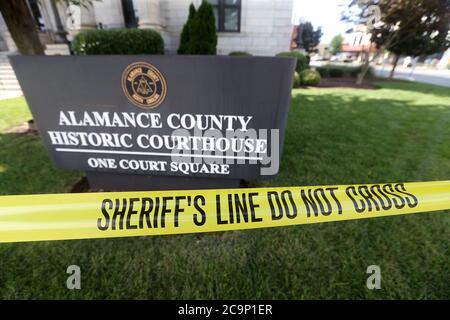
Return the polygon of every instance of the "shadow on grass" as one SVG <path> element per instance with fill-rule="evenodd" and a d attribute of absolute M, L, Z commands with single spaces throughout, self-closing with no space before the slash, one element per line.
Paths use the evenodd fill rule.
<path fill-rule="evenodd" d="M 39 137 L 12 133 L 7 134 L 0 134 L 0 194 L 25 194 L 66 192 L 81 174 L 65 171 L 54 169 L 51 163 L 47 153 Z"/>
<path fill-rule="evenodd" d="M 448 274 L 449 256 L 449 218 L 441 213 L 427 214 L 303 226 L 195 235 L 49 242 L 0 245 L 0 298 L 71 298 L 199 299 L 317 299 L 321 298 L 350 299 L 406 299 L 449 298 Z M 258 184 L 285 185 L 336 184 L 392 181 L 441 180 L 450 178 L 450 105 L 443 99 L 432 100 L 432 94 L 418 100 L 409 97 L 409 92 L 394 90 L 318 90 L 296 91 L 290 111 L 281 171 L 275 180 Z M 53 170 L 40 142 L 35 138 L 1 135 L 0 140 L 0 165 L 5 169 L 0 174 L 2 193 L 28 193 L 32 190 L 52 192 L 56 189 L 64 190 L 64 181 L 70 181 L 70 176 Z M 66 290 L 67 267 L 73 264 L 79 265 L 82 273 L 82 290 Z M 367 290 L 367 267 L 371 265 L 379 265 L 382 273 L 382 290 Z"/>
<path fill-rule="evenodd" d="M 280 174 L 275 180 L 266 183 L 279 185 L 361 183 L 392 181 L 408 181 L 446 179 L 450 176 L 450 104 L 445 104 L 443 99 L 425 104 L 418 104 L 417 100 L 396 100 L 383 98 L 386 92 L 375 90 L 372 96 L 367 96 L 364 92 L 350 89 L 345 94 L 337 93 L 333 90 L 318 90 L 313 94 L 300 90 L 293 98 L 290 110 Z"/>
<path fill-rule="evenodd" d="M 413 93 L 421 93 L 438 97 L 450 98 L 450 88 L 448 87 L 441 86 L 429 84 L 415 82 L 406 80 L 392 79 L 378 78 L 375 82 L 375 88 L 387 88 L 400 90 Z"/>

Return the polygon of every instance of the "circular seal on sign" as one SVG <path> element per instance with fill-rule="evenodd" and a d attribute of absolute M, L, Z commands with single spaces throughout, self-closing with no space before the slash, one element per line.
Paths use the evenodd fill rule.
<path fill-rule="evenodd" d="M 137 62 L 129 65 L 127 67 L 124 71 L 122 77 L 122 87 L 125 94 L 132 103 L 143 108 L 154 108 L 160 105 L 165 98 L 167 89 L 166 82 L 163 76 L 159 70 L 151 64 L 143 62 Z"/>

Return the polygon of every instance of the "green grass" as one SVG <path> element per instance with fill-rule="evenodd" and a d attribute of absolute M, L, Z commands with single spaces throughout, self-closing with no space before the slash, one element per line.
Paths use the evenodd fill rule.
<path fill-rule="evenodd" d="M 0 298 L 227 298 L 244 299 L 264 298 L 299 299 L 334 298 L 389 298 L 449 299 L 450 295 L 448 283 L 450 276 L 450 218 L 447 212 L 281 228 L 192 235 L 29 243 L 0 245 Z M 450 89 L 403 82 L 382 82 L 378 90 L 326 89 L 294 89 L 280 175 L 275 180 L 256 183 L 259 185 L 309 185 L 409 181 L 450 180 Z M 52 170 L 42 146 L 36 138 L 3 135 L 0 140 L 0 166 L 7 166 L 0 174 L 0 192 L 6 194 L 66 191 L 75 175 Z M 82 275 L 82 290 L 70 291 L 65 288 L 67 265 L 79 264 Z M 366 289 L 367 267 L 373 264 L 380 265 L 382 274 L 382 289 L 373 291 Z"/>
<path fill-rule="evenodd" d="M 23 122 L 30 120 L 32 117 L 30 113 L 25 100 L 22 96 L 18 98 L 8 99 L 4 100 L 0 100 L 0 132 L 1 132 L 14 126 L 19 125 Z"/>

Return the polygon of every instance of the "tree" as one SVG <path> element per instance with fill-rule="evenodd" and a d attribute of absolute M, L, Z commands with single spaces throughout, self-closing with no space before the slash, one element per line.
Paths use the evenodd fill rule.
<path fill-rule="evenodd" d="M 331 41 L 329 47 L 329 52 L 333 55 L 338 54 L 336 53 L 341 52 L 342 48 L 342 45 L 344 38 L 341 34 L 334 36 Z"/>
<path fill-rule="evenodd" d="M 296 41 L 298 48 L 303 48 L 307 53 L 317 52 L 316 48 L 319 43 L 321 38 L 323 34 L 321 27 L 318 27 L 315 31 L 311 22 L 301 23 L 298 27 L 298 35 L 297 33 Z"/>
<path fill-rule="evenodd" d="M 35 21 L 25 0 L 0 0 L 0 11 L 15 43 L 19 52 L 23 54 L 33 55 L 38 54 L 43 54 L 44 50 L 39 38 Z"/>
<path fill-rule="evenodd" d="M 449 28 L 450 24 L 450 0 L 383 0 L 378 2 L 381 12 L 381 24 L 372 30 L 372 41 L 379 47 L 384 47 L 395 55 L 394 61 L 390 76 L 393 77 L 400 55 L 414 56 L 414 57 L 433 54 L 444 50 L 450 46 Z"/>
<path fill-rule="evenodd" d="M 25 55 L 35 55 L 44 54 L 44 48 L 40 41 L 35 21 L 29 8 L 26 0 L 0 0 L 0 11 L 15 43 L 19 52 Z M 86 6 L 92 3 L 92 0 L 51 0 L 54 1 L 63 1 L 67 4 L 72 4 Z"/>
<path fill-rule="evenodd" d="M 417 56 L 433 54 L 444 50 L 450 46 L 449 28 L 450 24 L 450 0 L 352 0 L 350 7 L 359 7 L 360 11 L 353 15 L 353 21 L 367 21 L 367 17 L 373 18 L 372 13 L 379 12 L 379 18 L 377 22 L 368 24 L 371 37 L 371 41 L 375 43 L 379 51 L 386 49 L 395 54 L 394 61 L 390 76 L 393 76 L 399 59 L 401 55 Z M 352 20 L 352 15 L 343 18 L 347 20 Z"/>
<path fill-rule="evenodd" d="M 184 54 L 188 53 L 189 47 L 190 38 L 189 35 L 196 12 L 195 6 L 194 6 L 192 2 L 189 7 L 189 13 L 188 18 L 186 22 L 183 27 L 180 38 L 180 42 L 179 47 L 177 51 L 178 54 Z"/>
<path fill-rule="evenodd" d="M 215 23 L 215 18 L 212 6 L 205 0 L 203 0 L 195 15 L 193 20 L 192 25 L 189 29 L 189 37 L 188 54 L 199 54 L 214 55 L 216 54 L 217 38 Z"/>

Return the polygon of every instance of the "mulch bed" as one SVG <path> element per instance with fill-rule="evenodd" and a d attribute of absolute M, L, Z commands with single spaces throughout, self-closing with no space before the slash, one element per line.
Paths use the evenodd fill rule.
<path fill-rule="evenodd" d="M 364 80 L 362 84 L 357 86 L 355 78 L 322 78 L 320 83 L 317 87 L 328 88 L 335 88 L 333 87 L 342 88 L 347 88 L 368 89 L 374 89 L 375 87 L 372 81 L 370 80 Z"/>

